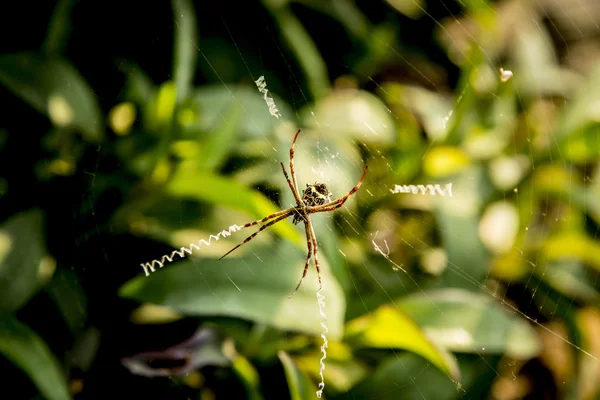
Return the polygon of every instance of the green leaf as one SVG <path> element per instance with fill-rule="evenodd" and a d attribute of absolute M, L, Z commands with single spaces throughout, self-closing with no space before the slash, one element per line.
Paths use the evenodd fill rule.
<path fill-rule="evenodd" d="M 145 106 L 154 97 L 155 89 L 152 81 L 150 78 L 140 67 L 133 63 L 125 60 L 126 61 L 121 61 L 119 68 L 127 76 L 126 81 L 124 98 L 140 106 Z"/>
<path fill-rule="evenodd" d="M 55 55 L 62 54 L 68 42 L 68 37 L 71 31 L 71 12 L 74 2 L 73 0 L 60 0 L 56 6 L 55 6 L 43 46 L 43 50 L 48 54 L 53 54 Z"/>
<path fill-rule="evenodd" d="M 36 385 L 41 394 L 48 400 L 55 400 L 70 399 L 71 397 L 68 391 L 65 378 L 58 362 L 42 339 L 26 325 L 9 315 L 0 316 L 0 353 L 24 371 Z M 5 382 L 6 385 L 10 386 L 9 382 Z"/>
<path fill-rule="evenodd" d="M 556 262 L 552 262 L 544 264 L 543 268 L 536 268 L 532 270 L 539 278 L 561 294 L 575 300 L 590 304 L 596 304 L 600 303 L 600 294 L 595 288 L 588 276 L 586 267 L 580 262 L 572 257 L 567 257 L 566 259 Z"/>
<path fill-rule="evenodd" d="M 14 311 L 24 305 L 33 294 L 37 286 L 37 279 L 41 261 L 45 255 L 45 250 L 42 237 L 42 214 L 38 209 L 18 214 L 4 222 L 0 227 L 0 312 Z"/>
<path fill-rule="evenodd" d="M 483 283 L 488 273 L 489 256 L 482 243 L 479 233 L 479 212 L 482 203 L 486 201 L 488 194 L 485 187 L 489 185 L 479 168 L 470 168 L 465 170 L 460 174 L 452 179 L 455 188 L 460 187 L 459 191 L 455 190 L 452 197 L 440 197 L 436 198 L 437 205 L 436 215 L 444 247 L 447 253 L 447 267 L 442 276 L 445 286 L 457 287 L 472 290 L 478 290 L 476 282 Z M 471 279 L 464 279 L 466 274 Z"/>
<path fill-rule="evenodd" d="M 599 159 L 600 159 L 600 124 L 593 122 L 584 127 L 580 130 L 572 133 L 559 143 L 560 150 L 566 160 L 576 163 L 591 163 Z"/>
<path fill-rule="evenodd" d="M 160 86 L 154 95 L 147 104 L 147 111 L 144 116 L 145 124 L 152 129 L 161 133 L 163 137 L 166 137 L 164 130 L 167 130 L 170 123 L 174 115 L 177 98 L 178 95 L 176 85 L 173 81 L 167 81 Z"/>
<path fill-rule="evenodd" d="M 230 149 L 228 144 L 235 142 L 242 109 L 239 105 L 234 103 L 228 113 L 225 114 L 223 119 L 218 128 L 208 134 L 208 138 L 204 141 L 200 158 L 201 166 L 207 169 L 213 170 L 221 165 L 225 161 Z"/>
<path fill-rule="evenodd" d="M 387 0 L 388 5 L 389 4 L 400 13 L 412 19 L 418 19 L 422 16 L 426 9 L 423 6 L 423 0 Z"/>
<path fill-rule="evenodd" d="M 458 381 L 460 373 L 456 361 L 452 355 L 437 347 L 429 340 L 414 321 L 398 310 L 388 305 L 379 307 L 376 311 L 351 321 L 346 325 L 346 339 L 356 346 L 379 348 L 392 348 L 405 349 L 421 356 Z"/>
<path fill-rule="evenodd" d="M 256 86 L 249 87 L 245 86 L 228 85 L 228 88 L 221 85 L 211 85 L 202 87 L 194 91 L 193 102 L 198 105 L 198 114 L 202 117 L 193 125 L 187 128 L 191 130 L 209 131 L 222 123 L 224 115 L 234 106 L 239 106 L 242 110 L 239 127 L 238 136 L 262 139 L 273 130 L 274 118 L 270 114 L 264 100 Z M 273 93 L 269 92 L 279 110 L 284 117 L 291 118 L 294 112 L 283 99 Z"/>
<path fill-rule="evenodd" d="M 427 399 L 446 400 L 462 398 L 457 388 L 458 384 L 438 369 L 434 368 L 425 360 L 411 353 L 397 355 L 377 364 L 377 369 L 369 378 L 358 385 L 340 399 L 347 400 L 376 398 L 378 400 L 420 400 Z"/>
<path fill-rule="evenodd" d="M 256 369 L 245 357 L 239 355 L 233 360 L 232 369 L 234 372 L 242 382 L 249 400 L 263 400 L 260 384 L 260 377 Z"/>
<path fill-rule="evenodd" d="M 506 310 L 488 296 L 457 289 L 444 289 L 411 296 L 396 302 L 400 310 L 411 316 L 423 330 L 432 341 L 452 351 L 481 354 L 504 354 L 511 358 L 526 359 L 536 356 L 540 350 L 540 344 L 534 330 L 525 320 Z"/>
<path fill-rule="evenodd" d="M 555 139 L 561 147 L 569 143 L 565 140 L 572 134 L 583 131 L 585 127 L 592 123 L 597 123 L 599 117 L 597 104 L 600 99 L 600 66 L 596 66 L 590 73 L 584 82 L 579 85 L 573 96 L 566 104 L 561 115 L 558 128 L 555 135 Z"/>
<path fill-rule="evenodd" d="M 86 139 L 92 142 L 100 142 L 104 136 L 103 121 L 100 110 L 92 90 L 87 83 L 70 63 L 62 59 L 32 53 L 0 54 L 0 82 L 14 93 L 40 112 L 48 116 L 57 127 L 73 127 L 80 130 Z"/>
<path fill-rule="evenodd" d="M 193 163 L 184 163 L 180 167 L 173 178 L 166 186 L 166 192 L 174 196 L 186 198 L 192 198 L 203 201 L 248 212 L 255 219 L 259 219 L 279 211 L 265 196 L 258 192 L 250 189 L 230 179 L 219 176 L 207 171 L 198 170 Z M 304 242 L 303 236 L 296 230 L 288 219 L 275 224 L 270 230 L 302 247 Z M 238 222 L 238 226 L 250 221 Z"/>
<path fill-rule="evenodd" d="M 453 106 L 451 101 L 440 94 L 420 87 L 403 85 L 396 83 L 388 83 L 383 86 L 381 94 L 388 104 L 395 108 L 408 108 L 413 114 L 417 116 L 425 132 L 430 140 L 437 140 L 445 138 L 451 127 L 458 123 L 454 114 L 447 120 L 449 110 L 453 110 Z"/>
<path fill-rule="evenodd" d="M 198 50 L 195 44 L 197 39 L 196 16 L 192 3 L 188 0 L 172 0 L 173 16 L 173 20 L 175 25 L 174 40 L 174 50 L 173 71 L 176 88 L 177 97 L 177 101 L 180 102 L 187 97 L 192 86 Z"/>
<path fill-rule="evenodd" d="M 283 366 L 290 393 L 291 400 L 299 400 L 314 398 L 317 389 L 310 379 L 300 371 L 290 356 L 283 351 L 279 351 L 278 356 Z"/>
<path fill-rule="evenodd" d="M 263 0 L 263 3 L 271 13 L 275 22 L 278 26 L 281 35 L 293 53 L 303 72 L 309 88 L 314 98 L 320 98 L 327 94 L 330 88 L 330 83 L 326 64 L 315 43 L 298 18 L 290 10 L 288 5 L 280 1 L 268 0 Z"/>
<path fill-rule="evenodd" d="M 264 248 L 243 258 L 236 258 L 232 255 L 220 261 L 216 259 L 184 260 L 168 265 L 146 277 L 135 278 L 124 285 L 120 291 L 121 296 L 137 300 L 171 307 L 187 315 L 220 316 L 233 316 L 267 324 L 281 329 L 297 331 L 317 335 L 321 333 L 320 319 L 315 290 L 316 273 L 312 264 L 301 288 L 292 298 L 288 298 L 300 280 L 306 255 L 285 242 L 279 242 L 272 248 Z M 323 293 L 326 305 L 327 323 L 331 339 L 342 336 L 345 307 L 344 296 L 337 282 L 331 274 L 327 265 L 321 262 L 321 273 L 324 286 Z"/>
<path fill-rule="evenodd" d="M 84 328 L 87 317 L 87 304 L 85 292 L 81 285 L 77 276 L 73 271 L 62 268 L 58 268 L 46 290 L 57 306 L 70 330 L 75 336 Z"/>
<path fill-rule="evenodd" d="M 567 97 L 579 81 L 579 77 L 573 70 L 561 67 L 558 61 L 558 57 L 551 41 L 551 36 L 546 27 L 539 24 L 530 23 L 519 26 L 519 39 L 511 48 L 514 70 L 519 72 L 514 77 L 515 85 L 522 98 L 539 98 L 549 96 L 560 96 Z M 581 86 L 591 92 L 595 91 L 593 87 Z M 572 107 L 576 103 L 571 103 Z"/>

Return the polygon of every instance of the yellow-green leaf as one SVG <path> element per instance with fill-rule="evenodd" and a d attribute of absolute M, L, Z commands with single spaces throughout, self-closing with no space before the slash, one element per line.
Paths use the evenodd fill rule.
<path fill-rule="evenodd" d="M 444 177 L 455 174 L 469 164 L 469 156 L 462 150 L 456 147 L 440 146 L 433 149 L 427 153 L 423 162 L 423 168 L 425 173 L 430 176 L 435 178 Z"/>
<path fill-rule="evenodd" d="M 437 347 L 428 339 L 420 328 L 412 319 L 393 307 L 385 305 L 370 314 L 358 318 L 349 322 L 346 328 L 346 338 L 358 346 L 381 348 L 396 348 L 408 350 L 421 356 L 455 379 L 460 375 L 456 361 L 452 355 Z"/>
<path fill-rule="evenodd" d="M 576 232 L 563 232 L 549 238 L 544 244 L 543 253 L 548 261 L 553 261 L 565 258 L 573 258 L 582 260 L 590 266 L 600 271 L 600 245 L 597 240 L 593 240 L 582 233 Z"/>
<path fill-rule="evenodd" d="M 65 378 L 58 362 L 44 341 L 29 327 L 11 316 L 5 315 L 0 320 L 0 353 L 24 371 L 35 384 L 42 395 L 49 400 L 66 400 L 71 398 L 68 391 Z M 10 383 L 6 381 L 4 390 L 9 390 Z"/>
<path fill-rule="evenodd" d="M 310 379 L 299 370 L 295 363 L 289 355 L 283 351 L 279 351 L 278 356 L 283 366 L 290 394 L 292 400 L 302 400 L 316 397 L 315 394 L 317 390 L 315 386 Z"/>

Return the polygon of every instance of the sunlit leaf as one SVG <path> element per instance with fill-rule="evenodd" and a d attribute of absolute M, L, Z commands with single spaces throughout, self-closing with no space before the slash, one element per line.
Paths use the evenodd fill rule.
<path fill-rule="evenodd" d="M 437 347 L 429 340 L 414 321 L 398 310 L 386 304 L 369 314 L 363 316 L 349 322 L 346 328 L 346 338 L 357 346 L 365 347 L 405 349 L 421 356 L 455 379 L 460 375 L 456 362 L 452 355 Z"/>
<path fill-rule="evenodd" d="M 132 280 L 122 287 L 120 292 L 122 296 L 140 301 L 168 306 L 187 315 L 231 316 L 264 323 L 282 329 L 297 331 L 317 335 L 321 334 L 320 318 L 315 291 L 316 273 L 311 266 L 302 286 L 292 299 L 288 298 L 298 283 L 306 257 L 305 253 L 284 242 L 279 242 L 274 248 L 262 249 L 246 257 L 236 258 L 232 254 L 220 261 L 216 259 L 182 260 L 174 264 L 170 264 L 146 277 L 141 276 Z M 330 335 L 332 339 L 341 336 L 345 309 L 345 300 L 338 283 L 325 265 L 321 265 L 321 273 L 324 284 L 323 293 L 325 297 L 327 320 Z"/>
<path fill-rule="evenodd" d="M 516 66 L 513 70 L 518 71 L 514 78 L 515 84 L 524 96 L 540 96 L 561 95 L 566 97 L 578 81 L 578 75 L 574 72 L 559 65 L 557 56 L 548 31 L 543 25 L 531 22 L 519 25 L 519 29 L 515 31 L 518 37 L 511 49 Z"/>
<path fill-rule="evenodd" d="M 18 214 L 0 225 L 0 311 L 12 311 L 21 307 L 32 295 L 36 288 L 39 268 L 45 254 L 45 250 L 42 238 L 42 216 L 38 209 Z"/>
<path fill-rule="evenodd" d="M 441 289 L 411 296 L 396 302 L 400 310 L 410 315 L 425 332 L 431 340 L 449 350 L 470 353 L 501 354 L 520 359 L 526 359 L 536 356 L 541 349 L 535 332 L 524 318 L 520 318 L 511 311 L 507 311 L 490 296 L 457 289 Z"/>
<path fill-rule="evenodd" d="M 57 400 L 70 399 L 71 397 L 68 391 L 65 378 L 58 362 L 46 344 L 34 331 L 11 316 L 5 315 L 0 318 L 0 353 L 24 371 L 35 384 L 42 395 L 49 400 Z M 5 382 L 6 385 L 10 386 L 10 382 Z"/>
<path fill-rule="evenodd" d="M 578 87 L 573 96 L 566 104 L 562 112 L 556 134 L 556 138 L 559 142 L 561 147 L 564 145 L 569 145 L 569 141 L 563 141 L 563 139 L 567 139 L 570 135 L 583 132 L 585 127 L 592 123 L 598 123 L 600 120 L 600 110 L 598 106 L 600 99 L 600 66 L 596 66 L 589 74 L 585 81 Z"/>
<path fill-rule="evenodd" d="M 579 398 L 586 399 L 592 399 L 597 398 L 600 393 L 600 380 L 597 378 L 600 373 L 600 314 L 596 308 L 590 307 L 577 310 L 575 319 L 579 332 L 582 337 L 582 346 L 585 351 L 591 353 L 591 356 L 584 354 L 580 354 L 578 368 L 578 392 Z"/>
<path fill-rule="evenodd" d="M 362 363 L 360 359 L 355 357 L 350 344 L 328 340 L 327 357 L 325 361 L 326 367 L 324 374 L 325 385 L 327 393 L 344 393 L 348 391 L 369 374 L 369 371 L 366 365 Z M 308 353 L 304 352 L 300 355 L 295 355 L 294 360 L 298 367 L 312 378 L 313 382 L 320 382 L 320 362 L 322 355 L 318 348 L 313 351 Z"/>
<path fill-rule="evenodd" d="M 156 95 L 152 98 L 148 104 L 148 112 L 144 115 L 146 124 L 154 129 L 166 129 L 166 127 L 173 117 L 177 98 L 177 88 L 174 82 L 169 81 L 162 84 L 156 93 Z"/>
<path fill-rule="evenodd" d="M 109 113 L 108 120 L 109 124 L 114 132 L 118 135 L 124 135 L 128 134 L 136 118 L 136 109 L 133 103 L 125 102 L 126 103 L 121 103 L 112 108 Z"/>
<path fill-rule="evenodd" d="M 373 95 L 365 91 L 350 89 L 342 89 L 333 92 L 321 100 L 313 107 L 306 111 L 304 119 L 309 127 L 319 129 L 326 136 L 334 137 L 347 136 L 357 139 L 361 142 L 385 144 L 391 144 L 395 138 L 395 124 L 389 112 L 381 101 Z"/>
<path fill-rule="evenodd" d="M 515 242 L 519 226 L 519 219 L 518 212 L 515 206 L 511 203 L 503 201 L 499 201 L 489 205 L 484 212 L 479 225 L 479 232 L 480 238 L 487 249 L 499 254 L 505 254 L 511 250 Z"/>
<path fill-rule="evenodd" d="M 71 126 L 79 129 L 87 140 L 95 142 L 102 140 L 104 133 L 103 121 L 98 103 L 92 90 L 71 64 L 64 60 L 33 53 L 17 53 L 0 55 L 0 82 L 41 113 L 48 115 L 57 126 Z"/>
<path fill-rule="evenodd" d="M 463 151 L 455 147 L 447 147 L 437 147 L 432 149 L 424 156 L 423 169 L 426 174 L 432 177 L 436 178 L 449 176 L 455 174 L 469 164 L 469 156 Z"/>
<path fill-rule="evenodd" d="M 423 7 L 422 0 L 386 0 L 390 5 L 399 12 L 413 19 L 417 19 L 422 16 L 425 11 Z"/>
<path fill-rule="evenodd" d="M 292 359 L 286 352 L 279 351 L 278 356 L 283 366 L 290 394 L 291 400 L 299 400 L 308 399 L 314 397 L 317 390 L 315 386 L 306 375 L 303 374 L 298 368 Z"/>
<path fill-rule="evenodd" d="M 192 164 L 183 164 L 166 187 L 166 191 L 171 195 L 184 198 L 192 198 L 203 201 L 248 212 L 254 219 L 259 219 L 279 211 L 265 196 L 242 185 L 230 179 L 219 176 L 207 171 L 199 170 Z M 274 225 L 270 230 L 300 246 L 304 244 L 303 236 L 294 228 L 288 219 Z M 231 225 L 236 224 L 240 226 L 250 221 L 231 221 Z"/>

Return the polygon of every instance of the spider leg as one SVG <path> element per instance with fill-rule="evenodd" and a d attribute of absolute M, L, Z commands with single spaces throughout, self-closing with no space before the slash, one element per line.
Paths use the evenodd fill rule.
<path fill-rule="evenodd" d="M 242 242 L 233 248 L 221 257 L 220 256 L 219 261 L 235 250 L 252 239 L 262 231 L 268 227 L 292 215 L 292 211 L 288 210 L 285 210 L 285 213 L 277 218 L 271 221 L 264 225 L 257 231 L 248 237 Z"/>
<path fill-rule="evenodd" d="M 320 208 L 316 210 L 311 210 L 309 211 L 310 213 L 325 212 L 333 211 L 341 207 L 344 203 L 345 202 L 340 202 L 342 203 L 339 203 L 330 207 L 324 208 Z"/>
<path fill-rule="evenodd" d="M 294 193 L 298 200 L 300 198 L 299 193 L 295 172 L 293 160 L 295 148 L 295 144 L 298 136 L 300 132 L 300 128 L 296 133 L 292 142 L 290 149 L 290 171 L 294 188 Z M 298 204 L 302 204 L 301 199 Z"/>
<path fill-rule="evenodd" d="M 329 211 L 335 210 L 343 205 L 347 199 L 359 189 L 366 175 L 367 169 L 368 171 L 368 166 L 365 166 L 362 176 L 357 185 L 352 188 L 346 195 L 338 199 L 328 203 L 316 206 L 307 207 L 307 211 L 310 213 Z"/>
<path fill-rule="evenodd" d="M 272 214 L 267 216 L 262 219 L 251 222 L 246 224 L 239 228 L 242 229 L 256 225 L 264 222 L 268 220 L 282 215 L 287 213 L 291 211 L 293 209 L 289 209 L 283 210 Z"/>
<path fill-rule="evenodd" d="M 293 291 L 289 297 L 290 298 L 292 298 L 296 292 L 297 292 L 303 281 L 306 276 L 308 270 L 309 264 L 312 254 L 312 242 L 310 233 L 307 222 L 306 224 L 305 222 L 305 229 L 308 249 L 308 253 L 307 257 L 302 276 L 297 286 L 294 291 Z"/>
<path fill-rule="evenodd" d="M 286 170 L 283 163 L 280 163 L 283 172 L 291 191 L 298 205 L 302 205 L 302 201 L 300 196 L 298 192 L 295 188 L 290 180 Z"/>
<path fill-rule="evenodd" d="M 310 231 L 311 239 L 313 246 L 313 255 L 314 257 L 317 274 L 319 289 L 323 288 L 322 287 L 322 284 L 319 264 L 318 257 L 318 246 L 315 233 L 313 227 L 312 223 L 309 217 L 307 219 L 308 230 Z"/>

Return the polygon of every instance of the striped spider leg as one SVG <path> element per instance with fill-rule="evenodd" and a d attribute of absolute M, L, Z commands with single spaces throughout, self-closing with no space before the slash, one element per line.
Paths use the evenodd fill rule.
<path fill-rule="evenodd" d="M 295 144 L 301 130 L 298 130 L 295 135 L 290 148 L 290 165 L 291 181 L 283 163 L 280 163 L 283 173 L 297 205 L 270 215 L 262 219 L 245 224 L 242 228 L 250 227 L 256 225 L 266 222 L 260 229 L 248 237 L 242 242 L 223 255 L 221 259 L 252 239 L 265 229 L 293 215 L 293 223 L 296 224 L 301 221 L 305 223 L 305 230 L 308 252 L 302 275 L 300 280 L 294 291 L 291 293 L 290 298 L 295 294 L 301 285 L 307 273 L 311 258 L 314 258 L 317 273 L 319 288 L 322 284 L 318 256 L 318 245 L 312 222 L 309 214 L 321 212 L 327 212 L 335 210 L 341 207 L 351 195 L 358 191 L 366 175 L 368 167 L 365 166 L 362 176 L 358 183 L 344 196 L 336 200 L 330 201 L 331 194 L 325 184 L 321 183 L 316 183 L 312 185 L 307 184 L 301 196 L 298 189 L 293 159 L 294 158 Z"/>

